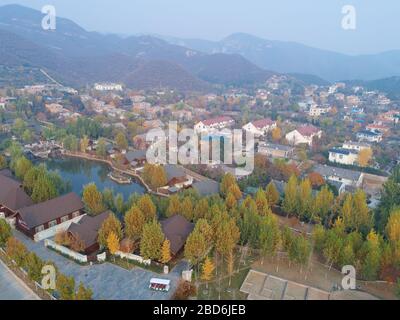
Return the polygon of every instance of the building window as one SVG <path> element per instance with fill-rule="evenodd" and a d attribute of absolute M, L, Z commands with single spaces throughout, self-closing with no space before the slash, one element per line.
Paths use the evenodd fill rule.
<path fill-rule="evenodd" d="M 56 220 L 52 220 L 54 221 L 49 222 L 49 228 L 53 227 L 57 225 L 57 221 Z"/>
<path fill-rule="evenodd" d="M 65 216 L 61 218 L 61 223 L 63 223 L 69 220 L 69 216 Z"/>
<path fill-rule="evenodd" d="M 80 213 L 81 212 L 77 211 L 73 213 L 72 216 L 74 218 L 78 217 L 80 214 Z"/>
<path fill-rule="evenodd" d="M 45 230 L 44 225 L 41 225 L 35 228 L 35 233 L 38 233 L 44 230 L 44 228 Z"/>

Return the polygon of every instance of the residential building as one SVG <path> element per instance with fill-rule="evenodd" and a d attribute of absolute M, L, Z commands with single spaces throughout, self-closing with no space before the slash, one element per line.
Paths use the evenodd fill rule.
<path fill-rule="evenodd" d="M 259 120 L 258 120 L 251 122 L 242 127 L 245 132 L 249 132 L 251 133 L 255 136 L 264 136 L 268 134 L 268 132 L 277 127 L 277 122 L 267 118 Z"/>
<path fill-rule="evenodd" d="M 334 148 L 329 151 L 329 161 L 334 163 L 338 163 L 346 165 L 354 165 L 357 163 L 358 159 L 358 152 L 350 149 L 338 148 Z"/>
<path fill-rule="evenodd" d="M 136 150 L 132 151 L 128 151 L 124 156 L 126 160 L 125 163 L 125 164 L 129 164 L 133 167 L 142 166 L 146 163 L 147 159 L 146 155 L 147 151 L 145 150 Z"/>
<path fill-rule="evenodd" d="M 365 149 L 369 149 L 371 148 L 371 144 L 364 142 L 359 142 L 347 141 L 343 143 L 343 149 L 354 150 L 359 152 L 360 151 Z"/>
<path fill-rule="evenodd" d="M 194 228 L 194 224 L 189 222 L 187 219 L 180 215 L 175 215 L 167 219 L 160 221 L 163 233 L 170 242 L 170 250 L 172 256 L 176 256 L 183 249 L 187 239 L 193 230 Z"/>
<path fill-rule="evenodd" d="M 329 182 L 336 182 L 346 186 L 350 186 L 356 188 L 361 187 L 363 180 L 364 174 L 361 172 L 340 168 L 324 165 L 317 165 L 314 167 L 314 171 L 320 174 L 326 180 Z"/>
<path fill-rule="evenodd" d="M 36 241 L 39 241 L 55 235 L 59 231 L 68 229 L 71 223 L 79 221 L 84 212 L 84 205 L 79 196 L 74 193 L 70 193 L 51 200 L 19 209 L 17 210 L 16 217 L 16 227 L 17 229 Z"/>
<path fill-rule="evenodd" d="M 193 178 L 186 174 L 185 170 L 182 167 L 175 165 L 168 164 L 164 166 L 164 167 L 167 177 L 167 186 L 169 191 L 173 193 L 178 191 L 183 188 L 191 186 L 193 182 Z"/>
<path fill-rule="evenodd" d="M 98 91 L 122 91 L 123 89 L 122 85 L 121 84 L 113 83 L 97 83 L 94 85 L 94 89 Z"/>
<path fill-rule="evenodd" d="M 272 158 L 291 158 L 294 153 L 294 148 L 291 146 L 282 145 L 278 144 L 266 143 L 260 143 L 258 147 L 258 153 L 265 155 Z"/>
<path fill-rule="evenodd" d="M 286 138 L 290 144 L 294 145 L 305 144 L 312 146 L 313 140 L 315 138 L 319 138 L 319 140 L 322 136 L 322 131 L 316 127 L 311 125 L 306 125 L 298 128 L 297 129 L 290 132 L 286 135 Z"/>
<path fill-rule="evenodd" d="M 197 191 L 198 194 L 203 197 L 210 196 L 215 194 L 219 194 L 220 190 L 220 186 L 218 182 L 211 180 L 207 180 L 203 181 L 199 181 L 192 184 L 193 189 Z"/>
<path fill-rule="evenodd" d="M 81 218 L 78 222 L 72 222 L 70 226 L 67 230 L 68 234 L 78 240 L 82 241 L 84 249 L 81 251 L 86 255 L 90 255 L 94 253 L 99 250 L 98 233 L 103 223 L 112 213 L 111 211 L 107 211 L 95 216 L 90 216 L 86 215 Z"/>
<path fill-rule="evenodd" d="M 234 124 L 235 120 L 232 118 L 228 116 L 222 116 L 218 117 L 201 121 L 194 126 L 194 130 L 198 133 L 207 132 L 224 129 Z"/>
<path fill-rule="evenodd" d="M 12 173 L 8 170 L 1 170 L 0 173 L 0 217 L 4 218 L 13 217 L 20 208 L 32 205 L 33 203 L 32 199 L 26 194 L 23 188 L 22 184 L 14 179 Z"/>
<path fill-rule="evenodd" d="M 322 115 L 329 113 L 331 109 L 331 107 L 327 107 L 315 105 L 312 105 L 310 109 L 309 110 L 309 116 L 312 117 L 319 117 Z"/>
<path fill-rule="evenodd" d="M 373 143 L 374 142 L 378 143 L 382 141 L 383 140 L 383 136 L 382 133 L 375 132 L 366 130 L 363 130 L 357 133 L 357 139 L 360 141 L 365 141 Z"/>

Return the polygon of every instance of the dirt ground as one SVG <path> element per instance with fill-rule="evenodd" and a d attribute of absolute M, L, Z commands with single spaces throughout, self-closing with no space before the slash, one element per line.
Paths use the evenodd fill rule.
<path fill-rule="evenodd" d="M 252 264 L 251 268 L 254 270 L 265 273 L 288 280 L 330 292 L 335 287 L 341 284 L 343 276 L 340 272 L 334 269 L 329 270 L 329 268 L 325 266 L 314 257 L 310 261 L 308 269 L 307 267 L 300 268 L 299 266 L 292 264 L 291 267 L 285 254 L 280 254 L 279 257 L 273 258 L 265 258 L 264 264 L 260 258 Z M 395 286 L 382 282 L 367 283 L 362 281 L 357 281 L 357 285 L 360 289 L 381 299 L 388 299 L 392 300 L 396 299 L 395 292 Z"/>

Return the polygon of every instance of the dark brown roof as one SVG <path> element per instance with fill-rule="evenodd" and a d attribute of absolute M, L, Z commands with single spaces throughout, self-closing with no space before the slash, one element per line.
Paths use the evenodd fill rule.
<path fill-rule="evenodd" d="M 78 235 L 79 239 L 83 241 L 86 249 L 88 248 L 97 242 L 98 232 L 101 227 L 103 223 L 108 217 L 111 213 L 111 211 L 107 211 L 95 216 L 90 216 L 86 215 L 77 223 L 72 223 L 67 231 L 74 235 Z"/>
<path fill-rule="evenodd" d="M 22 187 L 21 183 L 13 179 L 2 174 L 0 174 L 0 204 L 11 210 L 15 211 L 20 208 L 32 205 L 33 203 L 32 199 L 26 194 Z"/>
<path fill-rule="evenodd" d="M 194 228 L 194 224 L 190 223 L 187 219 L 180 215 L 175 215 L 161 222 L 162 229 L 165 236 L 170 242 L 170 249 L 172 254 L 175 255 L 182 249 L 188 237 Z"/>
<path fill-rule="evenodd" d="M 43 224 L 65 216 L 74 212 L 84 209 L 84 205 L 80 198 L 76 193 L 70 193 L 51 200 L 17 210 L 22 219 L 30 229 Z"/>

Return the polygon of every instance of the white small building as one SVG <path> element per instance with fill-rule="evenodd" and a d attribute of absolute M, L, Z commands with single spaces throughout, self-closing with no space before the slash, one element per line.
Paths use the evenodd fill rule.
<path fill-rule="evenodd" d="M 329 152 L 329 161 L 334 163 L 338 163 L 346 165 L 353 165 L 357 163 L 358 159 L 358 152 L 357 152 L 353 150 L 340 148 L 334 148 L 336 149 L 331 149 Z"/>
<path fill-rule="evenodd" d="M 320 117 L 322 115 L 329 113 L 331 109 L 331 107 L 323 107 L 316 105 L 312 105 L 309 110 L 309 116 L 312 117 Z"/>
<path fill-rule="evenodd" d="M 113 83 L 97 83 L 94 85 L 94 89 L 98 91 L 123 91 L 123 88 L 121 84 Z"/>
<path fill-rule="evenodd" d="M 170 289 L 170 285 L 171 281 L 166 279 L 152 278 L 150 281 L 149 289 L 157 291 L 161 291 L 168 292 Z"/>
<path fill-rule="evenodd" d="M 366 142 L 361 142 L 345 141 L 343 144 L 342 148 L 344 149 L 353 150 L 359 152 L 362 150 L 367 149 L 371 149 L 371 144 L 370 144 Z"/>
<path fill-rule="evenodd" d="M 302 126 L 290 132 L 286 135 L 286 139 L 289 143 L 293 145 L 306 144 L 310 146 L 312 146 L 313 140 L 315 138 L 319 138 L 319 140 L 322 136 L 322 131 L 314 126 L 310 125 L 305 125 L 307 126 Z"/>
<path fill-rule="evenodd" d="M 242 127 L 245 132 L 249 132 L 251 133 L 255 136 L 264 136 L 268 134 L 268 132 L 272 130 L 277 127 L 277 122 L 267 118 L 264 119 L 258 120 L 251 122 Z"/>
<path fill-rule="evenodd" d="M 357 133 L 357 137 L 359 140 L 360 141 L 365 141 L 373 143 L 374 142 L 378 143 L 382 141 L 383 139 L 383 134 L 381 133 L 365 130 L 364 130 Z"/>
<path fill-rule="evenodd" d="M 214 118 L 198 122 L 194 127 L 194 129 L 196 133 L 211 132 L 216 130 L 220 130 L 228 127 L 234 124 L 235 122 L 236 121 L 232 118 L 228 116 L 222 116 Z"/>

